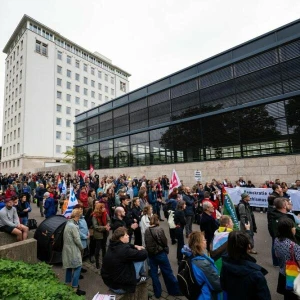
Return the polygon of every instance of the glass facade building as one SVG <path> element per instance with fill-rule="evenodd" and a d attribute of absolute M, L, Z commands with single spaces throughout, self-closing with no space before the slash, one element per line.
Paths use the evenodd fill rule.
<path fill-rule="evenodd" d="M 228 159 L 273 155 L 300 153 L 300 19 L 266 34 L 157 81 L 100 106 L 76 116 L 75 133 L 76 169 L 88 169 L 91 163 L 95 169 L 112 168 L 173 163 Z"/>

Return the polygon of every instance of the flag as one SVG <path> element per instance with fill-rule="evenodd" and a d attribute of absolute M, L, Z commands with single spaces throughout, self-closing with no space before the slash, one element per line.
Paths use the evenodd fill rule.
<path fill-rule="evenodd" d="M 232 228 L 235 230 L 239 230 L 239 221 L 237 217 L 235 207 L 229 195 L 225 189 L 224 187 L 222 192 L 224 199 L 224 207 L 223 214 L 226 215 L 230 216 L 233 222 L 234 227 Z"/>
<path fill-rule="evenodd" d="M 75 205 L 78 204 L 77 198 L 76 198 L 74 190 L 72 186 L 71 185 L 69 199 L 67 208 L 63 215 L 65 216 L 63 217 L 69 218 L 70 218 L 70 217 Z"/>
<path fill-rule="evenodd" d="M 171 178 L 169 188 L 169 194 L 171 194 L 171 192 L 172 192 L 174 188 L 178 188 L 181 185 L 179 177 L 176 171 L 174 170 L 176 169 L 173 169 Z"/>
<path fill-rule="evenodd" d="M 77 171 L 78 176 L 81 176 L 83 179 L 86 175 L 86 174 L 80 170 Z"/>
<path fill-rule="evenodd" d="M 67 191 L 67 188 L 65 180 L 63 180 L 61 191 L 61 193 L 66 195 Z"/>
<path fill-rule="evenodd" d="M 90 166 L 89 173 L 92 174 L 94 170 L 94 168 L 92 164 L 90 164 Z"/>

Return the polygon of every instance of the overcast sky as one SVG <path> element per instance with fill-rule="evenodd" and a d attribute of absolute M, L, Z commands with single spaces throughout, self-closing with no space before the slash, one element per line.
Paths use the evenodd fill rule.
<path fill-rule="evenodd" d="M 0 146 L 2 142 L 2 129 L 4 90 L 5 60 L 6 55 L 2 53 L 3 49 L 23 15 L 26 14 L 58 32 L 65 37 L 91 51 L 97 51 L 111 59 L 114 64 L 133 75 L 129 78 L 131 91 L 158 79 L 216 54 L 297 19 L 300 17 L 300 0 L 175 0 L 171 1 L 165 0 L 58 0 L 0 0 L 0 104 Z"/>

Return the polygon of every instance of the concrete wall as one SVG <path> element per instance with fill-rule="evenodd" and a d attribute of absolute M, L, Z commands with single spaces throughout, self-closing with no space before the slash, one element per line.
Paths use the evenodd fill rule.
<path fill-rule="evenodd" d="M 107 175 L 111 175 L 118 176 L 124 173 L 132 177 L 137 176 L 138 178 L 144 175 L 151 180 L 162 175 L 167 175 L 170 179 L 173 168 L 177 171 L 179 178 L 183 181 L 185 185 L 193 185 L 197 182 L 194 178 L 194 173 L 197 169 L 202 172 L 202 182 L 209 181 L 214 178 L 222 181 L 226 178 L 234 183 L 240 176 L 244 176 L 244 180 L 250 180 L 257 186 L 267 180 L 271 180 L 273 181 L 277 178 L 288 183 L 294 183 L 296 179 L 300 179 L 300 155 L 285 155 L 281 156 L 277 156 L 250 158 L 229 160 L 210 161 L 202 162 L 187 163 L 147 166 L 143 166 L 127 168 L 107 169 L 95 170 L 100 176 Z"/>

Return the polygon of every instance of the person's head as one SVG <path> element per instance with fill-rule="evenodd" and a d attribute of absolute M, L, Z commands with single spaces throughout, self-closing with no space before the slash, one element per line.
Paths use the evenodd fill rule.
<path fill-rule="evenodd" d="M 283 193 L 286 193 L 288 189 L 287 183 L 286 182 L 282 182 L 280 185 L 282 189 Z"/>
<path fill-rule="evenodd" d="M 82 214 L 82 210 L 78 208 L 77 209 L 73 209 L 72 214 L 71 212 L 71 217 L 72 219 L 79 220 L 79 218 L 80 218 Z"/>
<path fill-rule="evenodd" d="M 278 223 L 277 232 L 277 236 L 281 241 L 287 238 L 293 241 L 295 241 L 295 236 L 296 230 L 294 222 L 289 218 L 287 217 L 283 217 L 279 219 Z"/>
<path fill-rule="evenodd" d="M 249 237 L 246 233 L 239 231 L 233 231 L 229 234 L 228 238 L 227 251 L 230 258 L 237 260 L 245 258 L 247 256 L 247 252 L 251 249 L 251 244 L 249 238 Z"/>
<path fill-rule="evenodd" d="M 136 198 L 133 198 L 132 203 L 133 207 L 139 207 L 140 205 L 140 201 L 138 197 L 134 197 Z"/>
<path fill-rule="evenodd" d="M 300 180 L 297 179 L 295 182 L 296 187 L 300 187 Z"/>
<path fill-rule="evenodd" d="M 83 205 L 81 204 L 76 204 L 74 207 L 74 209 L 80 209 L 83 214 Z"/>
<path fill-rule="evenodd" d="M 115 210 L 115 217 L 120 218 L 120 219 L 124 218 L 125 215 L 125 211 L 123 207 L 117 207 Z"/>
<path fill-rule="evenodd" d="M 144 207 L 143 211 L 143 215 L 146 215 L 151 216 L 152 214 L 152 212 L 153 210 L 151 205 L 148 205 Z"/>
<path fill-rule="evenodd" d="M 184 191 L 186 194 L 190 194 L 191 189 L 189 188 L 191 187 L 185 186 L 184 189 Z"/>
<path fill-rule="evenodd" d="M 125 207 L 129 204 L 129 199 L 124 195 L 125 196 L 121 196 L 120 199 L 121 205 Z"/>
<path fill-rule="evenodd" d="M 96 194 L 96 193 L 94 189 L 90 189 L 88 193 L 89 198 L 90 197 L 94 197 Z"/>
<path fill-rule="evenodd" d="M 246 202 L 248 203 L 250 201 L 250 197 L 249 194 L 245 193 L 242 193 L 241 195 L 241 199 Z"/>
<path fill-rule="evenodd" d="M 210 197 L 210 193 L 207 191 L 204 192 L 204 197 L 205 199 L 209 199 Z"/>
<path fill-rule="evenodd" d="M 194 256 L 203 254 L 207 247 L 207 242 L 203 233 L 199 231 L 193 231 L 189 236 L 188 245 L 192 252 Z"/>
<path fill-rule="evenodd" d="M 203 201 L 202 208 L 203 206 L 203 211 L 208 214 L 211 215 L 214 211 L 214 207 L 211 202 L 207 201 Z"/>
<path fill-rule="evenodd" d="M 14 203 L 12 199 L 11 198 L 7 198 L 6 200 L 5 198 L 5 204 L 7 209 L 10 210 L 13 206 Z"/>
<path fill-rule="evenodd" d="M 23 202 L 26 202 L 27 199 L 25 194 L 23 194 L 20 196 L 20 200 Z"/>
<path fill-rule="evenodd" d="M 124 227 L 120 227 L 116 229 L 112 235 L 112 236 L 111 240 L 115 242 L 120 241 L 124 243 L 129 243 L 129 235 L 127 233 L 127 229 Z"/>
<path fill-rule="evenodd" d="M 45 197 L 43 198 L 49 198 L 50 197 L 50 193 L 49 192 L 45 192 L 43 196 Z"/>
<path fill-rule="evenodd" d="M 145 189 L 140 189 L 138 195 L 139 198 L 141 199 L 145 198 L 146 194 L 146 193 Z"/>
<path fill-rule="evenodd" d="M 280 179 L 275 179 L 275 184 L 276 184 L 280 185 L 281 183 L 280 184 Z"/>
<path fill-rule="evenodd" d="M 280 185 L 278 184 L 273 184 L 272 187 L 273 191 L 280 195 L 282 195 L 282 189 Z"/>
<path fill-rule="evenodd" d="M 102 214 L 105 210 L 105 204 L 103 203 L 99 203 L 99 202 L 95 204 L 94 213 L 99 214 L 97 215 L 102 215 Z"/>
<path fill-rule="evenodd" d="M 224 227 L 232 229 L 233 227 L 233 222 L 231 218 L 227 215 L 222 215 L 219 220 L 221 228 L 222 227 Z"/>
<path fill-rule="evenodd" d="M 282 197 L 281 197 L 274 199 L 274 205 L 276 209 L 282 212 L 287 212 L 288 206 L 287 199 Z"/>
<path fill-rule="evenodd" d="M 176 210 L 184 210 L 186 208 L 186 204 L 185 201 L 181 200 L 177 202 Z"/>
<path fill-rule="evenodd" d="M 159 224 L 159 217 L 155 214 L 151 216 L 150 221 L 150 226 L 158 226 Z"/>

